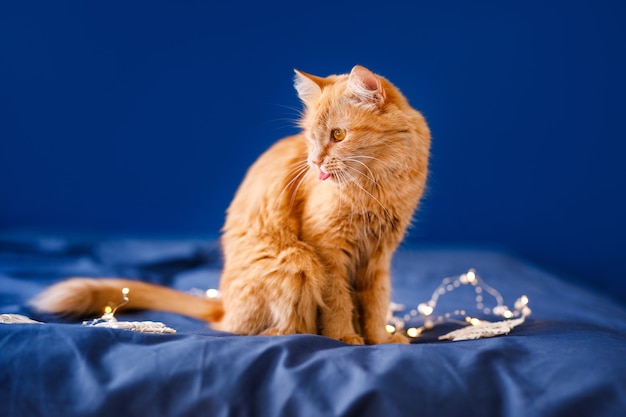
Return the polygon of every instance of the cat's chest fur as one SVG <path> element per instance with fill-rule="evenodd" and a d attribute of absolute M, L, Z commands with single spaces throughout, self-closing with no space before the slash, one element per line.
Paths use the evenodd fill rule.
<path fill-rule="evenodd" d="M 342 251 L 351 261 L 355 270 L 383 248 L 395 247 L 402 238 L 404 231 L 403 223 L 398 217 L 399 208 L 384 195 L 377 194 L 373 196 L 360 189 L 347 190 L 345 185 L 341 186 L 331 181 L 320 181 L 311 173 L 308 177 L 306 196 L 300 217 L 301 225 L 300 238 L 324 253 Z"/>

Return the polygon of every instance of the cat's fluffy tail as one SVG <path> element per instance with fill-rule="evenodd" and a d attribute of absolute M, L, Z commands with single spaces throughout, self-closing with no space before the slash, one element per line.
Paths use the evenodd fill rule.
<path fill-rule="evenodd" d="M 100 316 L 107 305 L 114 307 L 122 302 L 123 298 L 122 290 L 127 287 L 129 302 L 120 308 L 127 309 L 140 309 L 157 310 L 175 313 L 210 322 L 218 322 L 224 314 L 223 306 L 220 300 L 199 297 L 162 286 L 133 280 L 113 278 L 71 278 L 50 286 L 29 303 L 39 311 L 74 317 Z"/>

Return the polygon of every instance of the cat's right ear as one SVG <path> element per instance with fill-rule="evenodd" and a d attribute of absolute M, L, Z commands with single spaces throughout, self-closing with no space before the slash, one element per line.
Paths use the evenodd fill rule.
<path fill-rule="evenodd" d="M 294 85 L 299 97 L 305 105 L 309 105 L 316 101 L 321 96 L 322 90 L 325 84 L 325 79 L 294 69 L 295 75 Z"/>

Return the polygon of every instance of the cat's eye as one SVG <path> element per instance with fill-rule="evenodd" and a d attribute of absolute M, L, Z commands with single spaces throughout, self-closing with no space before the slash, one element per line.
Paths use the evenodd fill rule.
<path fill-rule="evenodd" d="M 332 139 L 335 141 L 342 141 L 346 136 L 346 132 L 344 129 L 338 128 L 336 128 L 332 130 Z"/>

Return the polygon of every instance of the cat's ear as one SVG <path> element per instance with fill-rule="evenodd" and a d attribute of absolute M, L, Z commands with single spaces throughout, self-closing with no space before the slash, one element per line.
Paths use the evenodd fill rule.
<path fill-rule="evenodd" d="M 321 96 L 322 90 L 326 83 L 325 79 L 294 69 L 295 75 L 294 85 L 299 97 L 306 106 L 316 101 Z"/>
<path fill-rule="evenodd" d="M 379 107 L 383 105 L 386 98 L 386 94 L 383 86 L 380 80 L 376 75 L 366 68 L 358 65 L 355 65 L 351 71 L 348 82 L 348 91 L 357 101 L 363 104 L 374 105 Z"/>

